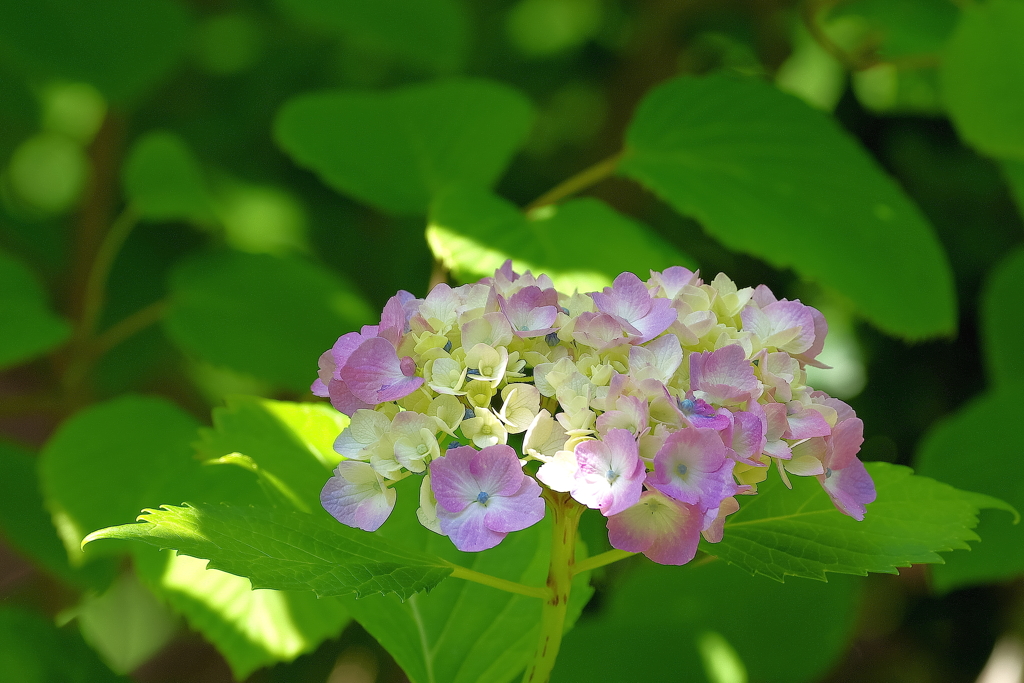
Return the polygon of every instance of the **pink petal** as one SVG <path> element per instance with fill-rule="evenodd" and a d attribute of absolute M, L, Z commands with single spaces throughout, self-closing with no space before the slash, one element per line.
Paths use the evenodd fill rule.
<path fill-rule="evenodd" d="M 417 389 L 423 382 L 423 378 L 406 376 L 393 345 L 385 339 L 378 337 L 364 340 L 356 350 L 352 352 L 341 371 L 342 378 L 352 393 L 361 400 L 372 405 L 403 398 Z"/>
<path fill-rule="evenodd" d="M 682 565 L 692 560 L 695 555 L 700 538 L 703 516 L 697 508 L 671 499 L 655 491 L 646 491 L 635 505 L 614 516 L 608 518 L 609 541 L 613 547 L 630 552 L 642 552 L 650 559 L 661 564 Z"/>

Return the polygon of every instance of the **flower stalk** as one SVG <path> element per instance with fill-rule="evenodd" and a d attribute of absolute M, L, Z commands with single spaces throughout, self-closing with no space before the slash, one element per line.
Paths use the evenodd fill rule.
<path fill-rule="evenodd" d="M 571 589 L 577 532 L 580 516 L 584 508 L 573 500 L 568 494 L 545 490 L 545 498 L 553 517 L 551 554 L 547 584 L 548 595 L 543 604 L 539 639 L 532 661 L 524 674 L 523 683 L 546 683 L 549 679 L 557 657 L 565 627 L 565 621 Z"/>

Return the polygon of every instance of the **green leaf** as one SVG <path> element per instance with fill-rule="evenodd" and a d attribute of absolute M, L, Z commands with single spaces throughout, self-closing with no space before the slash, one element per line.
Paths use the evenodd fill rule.
<path fill-rule="evenodd" d="M 710 637 L 725 641 L 734 649 L 750 680 L 797 682 L 819 680 L 843 652 L 853 631 L 862 579 L 831 575 L 827 584 L 813 581 L 789 581 L 783 584 L 755 576 L 721 562 L 683 567 L 664 566 L 641 560 L 608 591 L 599 614 L 583 618 L 565 638 L 552 679 L 556 681 L 705 681 L 744 680 L 748 679 L 713 677 L 702 664 L 701 645 Z"/>
<path fill-rule="evenodd" d="M 1024 217 L 1024 161 L 1010 160 L 1003 160 L 1001 164 L 1003 174 L 1005 178 L 1011 194 L 1015 202 L 1020 216 Z"/>
<path fill-rule="evenodd" d="M 0 607 L 0 670 L 6 680 L 22 683 L 51 683 L 57 681 L 64 683 L 127 683 L 128 679 L 117 676 L 101 663 L 76 632 L 67 628 L 59 629 L 41 616 L 11 607 Z"/>
<path fill-rule="evenodd" d="M 178 619 L 153 597 L 131 572 L 123 574 L 101 595 L 87 594 L 74 610 L 84 638 L 101 656 L 111 669 L 118 673 L 127 674 L 148 660 L 173 638 L 179 625 Z"/>
<path fill-rule="evenodd" d="M 327 403 L 292 403 L 245 396 L 227 398 L 227 406 L 213 409 L 213 429 L 200 429 L 200 441 L 195 445 L 199 456 L 208 461 L 238 452 L 250 458 L 258 473 L 271 477 L 280 492 L 299 503 L 302 510 L 308 512 L 320 509 L 319 494 L 334 467 L 342 458 L 333 451 L 333 442 L 350 421 Z"/>
<path fill-rule="evenodd" d="M 298 391 L 305 391 L 316 378 L 317 358 L 343 334 L 371 321 L 374 315 L 363 299 L 331 272 L 298 258 L 223 252 L 202 256 L 179 264 L 171 275 L 171 306 L 164 322 L 170 338 L 185 350 L 213 364 L 248 373 Z"/>
<path fill-rule="evenodd" d="M 45 293 L 27 266 L 0 251 L 0 320 L 4 321 L 3 333 L 0 337 L 0 368 L 18 364 L 55 348 L 61 344 L 70 336 L 71 327 L 63 318 L 59 317 L 50 310 Z"/>
<path fill-rule="evenodd" d="M 991 393 L 973 401 L 957 413 L 936 425 L 922 440 L 915 462 L 920 473 L 954 483 L 961 487 L 998 497 L 1020 510 L 1024 510 L 1024 482 L 1013 463 L 1024 461 L 1024 446 L 1021 442 L 1019 408 L 1016 398 L 1018 386 L 1001 394 Z M 942 591 L 961 586 L 1007 579 L 1024 573 L 1024 524 L 1014 524 L 1005 514 L 985 513 L 978 531 L 984 541 L 967 555 L 960 554 L 947 564 L 933 568 L 934 583 Z"/>
<path fill-rule="evenodd" d="M 992 0 L 964 7 L 957 28 L 946 49 L 940 73 L 944 99 L 950 115 L 962 138 L 977 149 L 992 156 L 1024 159 L 1024 77 L 1024 4 L 1016 0 Z"/>
<path fill-rule="evenodd" d="M 365 48 L 392 54 L 408 64 L 443 73 L 455 71 L 462 65 L 468 44 L 468 24 L 463 6 L 453 0 L 376 0 L 372 3 L 358 0 L 277 0 L 277 5 L 294 19 L 315 28 L 339 33 L 348 41 Z"/>
<path fill-rule="evenodd" d="M 155 221 L 189 220 L 199 222 L 207 222 L 213 217 L 212 200 L 207 189 L 199 163 L 182 139 L 175 134 L 165 131 L 153 131 L 138 139 L 130 150 L 122 172 L 125 194 L 143 219 Z"/>
<path fill-rule="evenodd" d="M 985 352 L 990 384 L 996 391 L 1018 391 L 1024 379 L 1024 318 L 1021 314 L 1021 298 L 1024 293 L 1024 248 L 1019 248 L 994 268 L 989 278 L 981 301 L 981 319 Z"/>
<path fill-rule="evenodd" d="M 719 76 L 704 78 L 678 78 L 655 89 L 642 102 L 629 129 L 621 171 L 650 188 L 681 213 L 698 219 L 707 231 L 730 248 L 757 256 L 780 268 L 792 267 L 803 277 L 820 282 L 848 297 L 865 317 L 887 332 L 914 339 L 952 332 L 956 323 L 956 304 L 950 267 L 930 224 L 890 177 L 830 117 L 764 83 Z"/>
<path fill-rule="evenodd" d="M 148 586 L 177 612 L 183 614 L 189 625 L 217 647 L 229 664 L 236 679 L 244 680 L 257 668 L 283 661 L 290 661 L 299 655 L 314 650 L 324 639 L 336 637 L 351 619 L 338 598 L 319 598 L 311 592 L 253 590 L 248 580 L 228 573 L 206 568 L 207 561 L 143 547 L 144 552 L 136 552 L 136 568 Z"/>
<path fill-rule="evenodd" d="M 100 539 L 126 539 L 139 540 L 163 549 L 174 549 L 183 554 L 210 560 L 209 567 L 248 578 L 254 589 L 312 591 L 323 598 L 348 594 L 394 593 L 404 599 L 420 591 L 431 589 L 452 572 L 451 565 L 438 557 L 398 549 L 368 533 L 303 513 L 275 508 L 200 504 L 181 507 L 164 506 L 159 510 L 147 510 L 140 517 L 141 523 L 110 527 L 90 534 L 83 542 L 87 543 Z"/>
<path fill-rule="evenodd" d="M 418 594 L 402 602 L 394 596 L 374 596 L 358 600 L 346 599 L 352 616 L 393 656 L 413 683 L 505 683 L 520 673 L 530 661 L 537 639 L 542 604 L 539 599 L 513 594 L 456 578 L 445 582 L 427 594 Z M 378 534 L 412 551 L 428 552 L 465 567 L 528 585 L 543 586 L 549 562 L 551 526 L 548 518 L 528 529 L 510 534 L 496 547 L 479 553 L 458 552 L 449 539 L 424 529 L 416 519 L 418 480 L 398 483 L 398 505 Z M 566 625 L 573 624 L 592 594 L 587 574 L 574 579 Z M 581 559 L 586 555 L 583 547 L 576 550 Z"/>
<path fill-rule="evenodd" d="M 252 487 L 251 476 L 239 470 L 204 466 L 193 457 L 191 444 L 199 424 L 192 417 L 165 399 L 127 395 L 87 408 L 64 422 L 43 448 L 39 460 L 40 484 L 55 524 L 73 563 L 79 565 L 84 558 L 79 544 L 89 531 L 132 520 L 145 506 L 167 502 L 178 503 L 200 497 L 215 500 L 251 498 L 242 494 Z"/>
<path fill-rule="evenodd" d="M 897 568 L 917 563 L 943 563 L 939 552 L 971 548 L 966 542 L 980 540 L 972 530 L 978 523 L 979 507 L 996 507 L 1013 511 L 1005 502 L 957 489 L 932 479 L 913 475 L 909 468 L 877 462 L 866 464 L 876 486 L 877 500 L 868 506 L 865 519 L 859 522 L 837 511 L 819 483 L 810 477 L 793 477 L 793 490 L 786 490 L 779 477 L 774 476 L 758 486 L 758 496 L 743 499 L 740 510 L 727 519 L 723 541 L 714 545 L 702 541 L 701 549 L 755 573 L 782 581 L 788 575 L 825 580 L 825 572 L 865 575 L 869 572 L 897 573 Z"/>
<path fill-rule="evenodd" d="M 645 277 L 649 270 L 661 270 L 674 264 L 695 268 L 694 262 L 663 241 L 646 226 L 622 215 L 596 199 L 579 199 L 539 209 L 526 216 L 509 202 L 485 190 L 455 190 L 440 197 L 432 207 L 427 239 L 435 256 L 462 282 L 469 282 L 493 275 L 506 259 L 512 259 L 515 270 L 549 274 L 558 290 L 592 292 L 609 285 L 618 274 L 629 270 Z"/>
<path fill-rule="evenodd" d="M 332 91 L 302 95 L 287 102 L 274 121 L 276 142 L 300 165 L 316 172 L 329 186 L 388 212 L 413 214 L 425 212 L 432 197 L 452 185 L 491 187 L 500 176 L 514 153 L 524 142 L 533 118 L 533 108 L 522 94 L 502 84 L 480 79 L 455 79 L 376 93 Z"/>
<path fill-rule="evenodd" d="M 17 551 L 33 561 L 53 575 L 73 585 L 83 587 L 97 587 L 107 584 L 113 578 L 114 568 L 112 564 L 93 563 L 84 568 L 74 569 L 68 564 L 68 555 L 58 536 L 50 516 L 46 510 L 39 488 L 35 456 L 28 451 L 15 445 L 0 441 L 0 533 Z"/>
<path fill-rule="evenodd" d="M 941 49 L 956 25 L 958 17 L 957 5 L 947 0 L 903 0 L 899 3 L 886 0 L 856 0 L 837 7 L 836 16 L 853 16 L 863 19 L 871 33 L 870 39 L 878 44 L 875 52 L 884 59 L 891 60 L 910 56 L 915 57 L 930 55 Z"/>
<path fill-rule="evenodd" d="M 28 72 L 44 77 L 86 81 L 97 87 L 109 98 L 120 101 L 131 100 L 168 73 L 182 55 L 190 24 L 188 16 L 180 3 L 169 0 L 91 0 L 87 3 L 70 0 L 40 0 L 33 2 L 2 0 L 0 4 L 0 40 L 10 52 L 12 59 Z"/>

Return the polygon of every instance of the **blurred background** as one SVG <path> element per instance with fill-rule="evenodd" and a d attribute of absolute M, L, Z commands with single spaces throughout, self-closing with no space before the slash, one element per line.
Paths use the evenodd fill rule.
<path fill-rule="evenodd" d="M 426 244 L 424 211 L 381 209 L 332 188 L 274 140 L 277 112 L 296 96 L 327 88 L 376 92 L 463 75 L 496 80 L 523 93 L 535 108 L 534 124 L 495 189 L 519 207 L 622 148 L 624 133 L 643 95 L 670 77 L 720 72 L 767 81 L 835 120 L 917 204 L 942 244 L 955 282 L 958 323 L 952 333 L 913 341 L 885 334 L 864 320 L 845 296 L 764 261 L 755 250 L 735 251 L 629 179 L 610 177 L 584 190 L 647 227 L 711 279 L 718 272 L 821 308 L 831 331 L 822 359 L 835 369 L 810 373 L 809 383 L 849 402 L 866 424 L 862 458 L 904 464 L 956 486 L 997 496 L 1024 510 L 1024 449 L 1019 433 L 1024 309 L 1018 287 L 1024 284 L 1024 146 L 991 144 L 945 88 L 956 79 L 943 62 L 954 50 L 979 92 L 965 95 L 982 113 L 1004 106 L 1012 135 L 1024 140 L 1024 7 L 1014 0 L 858 0 L 847 2 L 768 0 L 146 0 L 0 0 L 0 337 L 0 502 L 0 679 L 15 681 L 407 681 L 383 647 L 343 614 L 310 628 L 260 628 L 247 613 L 216 627 L 124 557 L 82 562 L 67 553 L 70 497 L 91 484 L 89 431 L 52 438 L 68 419 L 137 394 L 156 396 L 188 435 L 232 394 L 307 401 L 318 354 L 339 335 L 368 322 L 398 288 L 420 295 L 447 275 Z M 838 577 L 825 584 L 748 578 L 713 563 L 669 575 L 661 567 L 624 563 L 598 577 L 597 594 L 570 635 L 555 680 L 1020 683 L 1024 649 L 1024 530 L 987 511 L 977 532 L 985 540 L 973 552 L 955 551 L 945 567 L 914 566 L 896 576 Z M 120 467 L 147 473 L 166 433 L 140 432 Z M 643 631 L 646 653 L 616 649 L 617 633 Z M 111 407 L 110 430 L 124 419 Z M 82 472 L 76 485 L 58 473 Z"/>

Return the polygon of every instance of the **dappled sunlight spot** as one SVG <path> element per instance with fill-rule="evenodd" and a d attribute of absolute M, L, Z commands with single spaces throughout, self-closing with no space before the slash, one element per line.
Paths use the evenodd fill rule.
<path fill-rule="evenodd" d="M 748 679 L 746 668 L 743 662 L 734 648 L 723 635 L 716 631 L 705 631 L 697 639 L 697 648 L 708 679 L 711 683 L 747 683 Z"/>

